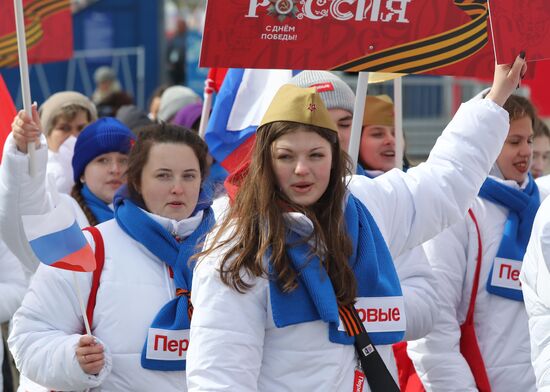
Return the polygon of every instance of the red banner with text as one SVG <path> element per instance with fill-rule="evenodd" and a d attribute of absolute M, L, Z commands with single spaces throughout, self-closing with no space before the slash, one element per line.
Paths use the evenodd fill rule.
<path fill-rule="evenodd" d="M 209 0 L 207 10 L 201 56 L 201 67 L 265 68 L 276 69 L 314 69 L 356 71 L 371 71 L 405 73 L 421 73 L 492 78 L 494 63 L 494 53 L 488 18 L 488 5 L 486 0 L 231 0 L 219 1 Z"/>

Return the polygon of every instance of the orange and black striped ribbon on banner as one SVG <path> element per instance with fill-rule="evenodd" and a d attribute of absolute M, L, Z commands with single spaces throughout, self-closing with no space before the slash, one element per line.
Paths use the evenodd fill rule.
<path fill-rule="evenodd" d="M 42 21 L 46 18 L 59 12 L 64 11 L 70 8 L 71 4 L 70 0 L 33 0 L 24 5 L 25 27 L 27 48 L 31 49 L 39 44 L 44 34 L 42 26 Z M 17 64 L 18 58 L 17 36 L 15 31 L 0 37 L 0 67 L 13 66 Z"/>
<path fill-rule="evenodd" d="M 487 0 L 456 0 L 452 2 L 471 18 L 469 22 L 446 32 L 385 49 L 353 60 L 335 67 L 334 70 L 356 72 L 363 71 L 401 73 L 418 73 L 450 65 L 463 60 L 481 50 L 488 42 L 487 24 L 488 20 L 488 7 Z"/>

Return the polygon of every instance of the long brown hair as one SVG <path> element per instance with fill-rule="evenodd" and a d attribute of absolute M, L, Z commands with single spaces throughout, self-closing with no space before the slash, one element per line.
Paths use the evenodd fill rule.
<path fill-rule="evenodd" d="M 286 229 L 283 213 L 289 209 L 305 214 L 312 222 L 314 227 L 312 235 L 302 240 L 312 242 L 311 255 L 319 257 L 331 280 L 339 303 L 344 304 L 354 303 L 356 291 L 355 275 L 347 262 L 352 251 L 351 242 L 346 232 L 343 210 L 343 204 L 346 192 L 345 178 L 349 171 L 349 159 L 346 153 L 341 151 L 337 135 L 334 131 L 323 128 L 291 122 L 281 121 L 264 125 L 258 129 L 248 173 L 243 182 L 230 209 L 214 235 L 209 247 L 196 257 L 200 257 L 222 248 L 224 252 L 220 267 L 220 277 L 225 284 L 242 293 L 251 288 L 251 284 L 243 280 L 243 276 L 260 277 L 268 276 L 265 259 L 269 251 L 274 274 L 268 278 L 275 279 L 284 292 L 289 292 L 297 287 L 297 279 L 299 272 L 294 269 L 286 251 Z M 295 204 L 279 189 L 272 164 L 272 143 L 281 136 L 299 130 L 315 132 L 332 144 L 332 165 L 328 189 L 313 206 L 306 207 Z"/>

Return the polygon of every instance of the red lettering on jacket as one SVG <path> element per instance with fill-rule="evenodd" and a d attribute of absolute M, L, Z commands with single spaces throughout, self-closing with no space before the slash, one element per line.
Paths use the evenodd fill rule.
<path fill-rule="evenodd" d="M 154 351 L 161 351 L 178 352 L 178 356 L 183 356 L 183 353 L 187 351 L 189 343 L 189 339 L 174 340 L 176 339 L 170 339 L 165 335 L 155 335 L 154 342 Z M 163 346 L 159 349 L 159 343 Z"/>

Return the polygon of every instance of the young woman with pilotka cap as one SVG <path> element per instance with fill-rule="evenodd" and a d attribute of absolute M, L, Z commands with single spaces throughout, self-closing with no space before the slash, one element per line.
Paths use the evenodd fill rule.
<path fill-rule="evenodd" d="M 188 391 L 353 391 L 357 360 L 352 338 L 344 330 L 350 330 L 349 317 L 353 303 L 366 320 L 365 326 L 385 365 L 395 373 L 391 357 L 391 344 L 403 339 L 405 318 L 401 288 L 391 259 L 427 240 L 464 215 L 495 160 L 507 133 L 509 115 L 500 107 L 518 84 L 526 64 L 519 56 L 513 66 L 498 66 L 492 91 L 484 101 L 463 105 L 438 141 L 426 163 L 407 172 L 391 171 L 372 180 L 362 176 L 345 177 L 349 173 L 345 154 L 340 148 L 335 125 L 315 90 L 286 85 L 276 94 L 259 127 L 249 168 L 222 223 L 209 237 L 195 269 L 191 298 L 195 308 L 192 321 L 187 367 Z"/>

